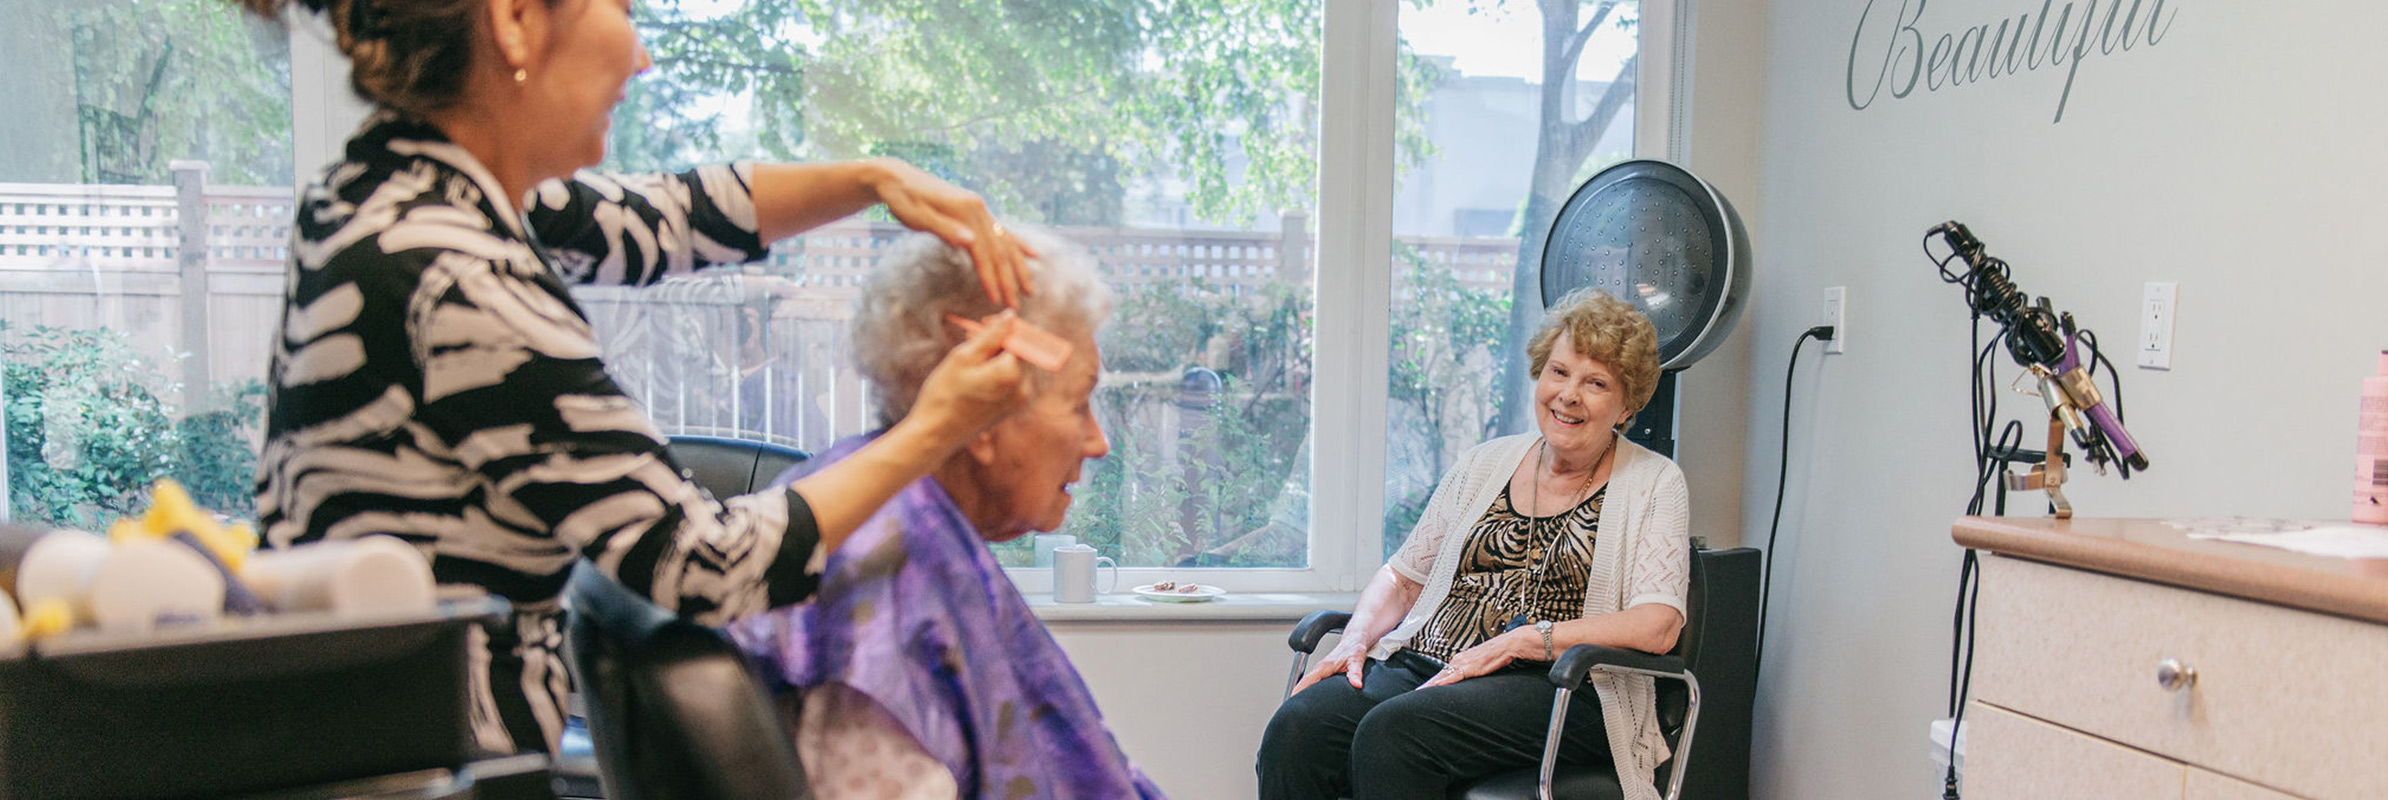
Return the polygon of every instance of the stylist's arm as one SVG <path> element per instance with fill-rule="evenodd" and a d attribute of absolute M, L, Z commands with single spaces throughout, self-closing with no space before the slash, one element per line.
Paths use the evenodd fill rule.
<path fill-rule="evenodd" d="M 953 349 L 929 375 L 910 414 L 888 429 L 883 435 L 848 458 L 794 482 L 790 487 L 810 504 L 825 550 L 832 550 L 900 490 L 923 477 L 975 435 L 1019 408 L 1028 398 L 1023 366 L 1016 357 L 999 349 L 1015 321 L 1008 314 Z"/>
<path fill-rule="evenodd" d="M 883 202 L 893 217 L 905 226 L 935 235 L 955 248 L 968 252 L 990 299 L 1006 307 L 1018 307 L 1021 296 L 1034 292 L 1024 262 L 1031 254 L 995 220 L 980 197 L 899 160 L 881 159 L 815 164 L 759 164 L 754 167 L 754 203 L 762 241 L 776 241 L 844 217 Z"/>
<path fill-rule="evenodd" d="M 1021 362 L 1000 349 L 1013 324 L 1008 315 L 951 351 L 924 383 L 921 397 L 909 415 L 853 456 L 796 481 L 791 487 L 810 506 L 823 550 L 832 550 L 906 485 L 923 478 L 958 447 L 1020 406 L 1026 396 Z M 812 164 L 755 164 L 751 176 L 757 235 L 766 243 L 790 237 L 883 203 L 901 224 L 936 236 L 968 254 L 990 300 L 1015 308 L 1023 295 L 1033 291 L 1024 260 L 1033 255 L 995 220 L 980 197 L 901 161 L 885 158 Z"/>

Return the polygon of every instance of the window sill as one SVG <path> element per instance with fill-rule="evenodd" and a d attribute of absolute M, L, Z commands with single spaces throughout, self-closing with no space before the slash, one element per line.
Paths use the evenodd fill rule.
<path fill-rule="evenodd" d="M 1151 601 L 1125 591 L 1098 595 L 1093 603 L 1057 603 L 1049 593 L 1024 594 L 1033 614 L 1048 623 L 1105 622 L 1293 622 L 1319 609 L 1350 610 L 1356 602 L 1358 594 L 1279 592 L 1230 593 L 1210 601 L 1198 603 L 1167 603 Z"/>

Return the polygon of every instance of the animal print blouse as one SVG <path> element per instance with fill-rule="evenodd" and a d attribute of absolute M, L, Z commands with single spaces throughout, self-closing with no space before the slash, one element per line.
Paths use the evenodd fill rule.
<path fill-rule="evenodd" d="M 477 160 L 431 125 L 385 112 L 369 121 L 299 203 L 283 315 L 270 370 L 272 396 L 258 482 L 260 530 L 272 546 L 386 533 L 417 546 L 441 584 L 476 586 L 513 603 L 511 624 L 487 628 L 474 659 L 470 713 L 478 743 L 496 753 L 553 748 L 561 732 L 571 680 L 561 659 L 560 596 L 572 566 L 583 558 L 664 607 L 712 624 L 812 596 L 817 586 L 817 530 L 808 505 L 791 490 L 717 500 L 687 479 L 644 412 L 609 377 L 589 321 L 569 293 L 567 283 L 645 284 L 707 264 L 751 261 L 762 255 L 746 165 L 712 166 L 674 175 L 607 176 L 588 173 L 535 188 L 523 213 Z"/>
<path fill-rule="evenodd" d="M 1449 594 L 1411 642 L 1409 648 L 1442 661 L 1502 634 L 1521 615 L 1530 620 L 1568 621 L 1582 616 L 1598 523 L 1606 487 L 1562 514 L 1540 518 L 1525 516 L 1516 510 L 1506 487 L 1470 532 Z"/>

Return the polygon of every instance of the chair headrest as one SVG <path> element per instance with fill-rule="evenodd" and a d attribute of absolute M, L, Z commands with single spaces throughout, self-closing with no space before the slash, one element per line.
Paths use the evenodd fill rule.
<path fill-rule="evenodd" d="M 669 443 L 669 453 L 678 466 L 686 471 L 694 481 L 718 498 L 724 498 L 747 494 L 767 486 L 781 471 L 809 459 L 810 455 L 801 449 L 768 442 L 705 436 L 672 436 Z"/>

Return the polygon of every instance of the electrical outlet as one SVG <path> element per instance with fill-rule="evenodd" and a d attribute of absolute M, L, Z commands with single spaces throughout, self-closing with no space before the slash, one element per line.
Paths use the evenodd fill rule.
<path fill-rule="evenodd" d="M 2139 314 L 2140 326 L 2136 361 L 2139 368 L 2169 370 L 2172 362 L 2172 346 L 2177 305 L 2177 282 L 2147 282 L 2144 287 L 2141 309 Z"/>
<path fill-rule="evenodd" d="M 1846 316 L 1847 307 L 1845 286 L 1837 286 L 1824 289 L 1824 318 L 1821 324 L 1831 326 L 1834 331 L 1833 338 L 1824 342 L 1824 354 L 1840 354 L 1844 352 L 1845 344 L 1849 337 Z"/>

